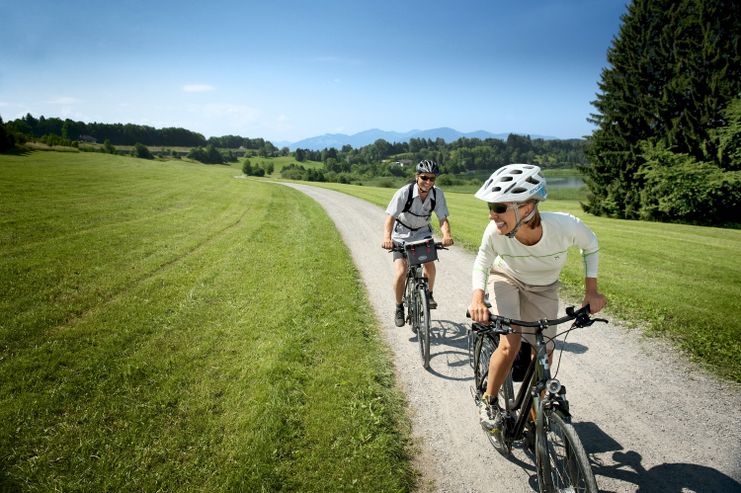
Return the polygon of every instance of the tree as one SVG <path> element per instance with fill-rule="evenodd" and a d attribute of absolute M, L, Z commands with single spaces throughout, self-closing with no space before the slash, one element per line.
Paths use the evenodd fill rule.
<path fill-rule="evenodd" d="M 698 162 L 690 155 L 670 152 L 663 144 L 643 144 L 645 162 L 638 172 L 645 184 L 641 192 L 640 218 L 644 219 L 720 226 L 738 223 L 737 212 L 741 206 L 741 171 L 725 171 L 714 163 Z"/>
<path fill-rule="evenodd" d="M 147 147 L 140 143 L 136 143 L 134 146 L 134 153 L 135 157 L 143 159 L 154 159 L 154 157 Z"/>
<path fill-rule="evenodd" d="M 111 143 L 110 139 L 106 139 L 104 142 L 103 147 L 103 152 L 112 154 L 116 154 L 116 152 L 115 148 Z"/>
<path fill-rule="evenodd" d="M 8 132 L 4 124 L 1 115 L 0 118 L 0 152 L 8 150 L 14 147 L 15 143 L 14 136 Z"/>
<path fill-rule="evenodd" d="M 598 111 L 589 118 L 597 127 L 591 137 L 587 152 L 592 165 L 583 169 L 590 194 L 585 210 L 596 214 L 627 218 L 639 218 L 644 175 L 637 173 L 645 161 L 642 149 L 644 143 L 665 145 L 668 150 L 693 157 L 696 162 L 717 162 L 717 150 L 712 136 L 714 131 L 725 124 L 721 115 L 723 108 L 741 92 L 741 3 L 734 0 L 634 0 L 629 6 L 619 33 L 608 51 L 607 59 L 610 66 L 603 71 L 599 85 L 600 92 L 593 104 Z"/>
<path fill-rule="evenodd" d="M 714 147 L 717 147 L 718 151 L 717 158 L 721 167 L 727 170 L 741 170 L 741 98 L 737 98 L 730 102 L 728 106 L 723 113 L 727 125 L 718 129 L 712 133 L 717 142 Z"/>

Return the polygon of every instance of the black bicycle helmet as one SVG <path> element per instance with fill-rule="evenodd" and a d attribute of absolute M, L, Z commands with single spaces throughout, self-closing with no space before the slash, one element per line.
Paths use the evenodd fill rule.
<path fill-rule="evenodd" d="M 416 173 L 432 173 L 436 175 L 440 175 L 440 169 L 438 165 L 435 161 L 429 160 L 422 160 L 417 164 L 416 169 Z"/>

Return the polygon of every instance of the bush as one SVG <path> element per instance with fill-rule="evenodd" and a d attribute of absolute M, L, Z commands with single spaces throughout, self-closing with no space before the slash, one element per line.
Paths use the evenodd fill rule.
<path fill-rule="evenodd" d="M 147 147 L 140 143 L 136 143 L 134 146 L 134 153 L 135 157 L 143 159 L 154 159 L 154 157 Z"/>
<path fill-rule="evenodd" d="M 105 139 L 102 150 L 102 152 L 112 154 L 116 154 L 116 152 L 115 147 L 114 147 L 109 139 Z"/>
<path fill-rule="evenodd" d="M 205 149 L 201 147 L 195 147 L 188 153 L 187 157 L 205 164 L 224 164 L 224 158 L 214 146 L 209 144 Z"/>
<path fill-rule="evenodd" d="M 637 174 L 643 179 L 645 184 L 640 194 L 641 204 L 639 215 L 643 219 L 706 225 L 731 225 L 739 221 L 735 213 L 741 205 L 741 171 L 725 171 L 715 164 L 696 161 L 693 157 L 683 154 L 676 154 L 659 145 L 643 144 L 645 162 Z"/>

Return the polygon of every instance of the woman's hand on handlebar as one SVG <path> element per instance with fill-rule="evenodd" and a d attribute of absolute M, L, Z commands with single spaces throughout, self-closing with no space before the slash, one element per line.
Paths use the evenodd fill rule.
<path fill-rule="evenodd" d="M 606 298 L 600 293 L 598 292 L 586 293 L 584 299 L 582 306 L 589 305 L 591 314 L 595 314 L 602 310 L 606 304 Z"/>
<path fill-rule="evenodd" d="M 472 300 L 468 310 L 469 315 L 472 320 L 479 323 L 488 323 L 490 318 L 490 312 L 488 307 L 485 302 L 484 292 L 481 290 L 475 290 L 472 296 Z"/>

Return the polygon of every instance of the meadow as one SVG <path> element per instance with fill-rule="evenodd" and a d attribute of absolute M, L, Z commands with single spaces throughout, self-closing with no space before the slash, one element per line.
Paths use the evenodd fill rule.
<path fill-rule="evenodd" d="M 208 166 L 179 160 L 149 161 L 97 153 L 29 152 L 0 158 L 0 491 L 413 491 L 418 480 L 410 458 L 414 455 L 404 398 L 396 387 L 389 355 L 348 251 L 320 206 L 296 190 L 241 177 L 241 166 Z M 666 336 L 690 356 L 720 376 L 741 382 L 741 365 L 738 361 L 741 231 L 599 218 L 582 213 L 576 200 L 553 200 L 545 202 L 542 209 L 568 211 L 582 218 L 598 234 L 601 244 L 600 287 L 610 300 L 609 312 L 645 328 L 647 334 Z M 469 193 L 447 193 L 456 243 L 475 253 L 487 220 L 486 208 Z M 385 207 L 394 189 L 313 183 L 349 193 Z M 578 252 L 572 253 L 563 277 L 565 295 L 577 302 L 583 277 Z"/>
<path fill-rule="evenodd" d="M 236 178 L 242 173 L 234 167 L 143 160 L 95 153 L 34 152 L 0 157 L 0 491 L 410 491 L 417 480 L 409 459 L 412 451 L 404 398 L 395 387 L 388 355 L 352 261 L 330 220 L 313 200 L 287 187 Z"/>
<path fill-rule="evenodd" d="M 578 200 L 549 199 L 541 205 L 541 210 L 568 212 L 578 217 L 594 230 L 600 242 L 600 263 L 599 286 L 608 299 L 608 313 L 621 317 L 634 326 L 643 328 L 646 335 L 667 337 L 686 355 L 721 377 L 741 382 L 741 362 L 737 356 L 741 348 L 741 316 L 741 230 L 604 218 L 583 213 Z M 473 253 L 477 251 L 488 220 L 488 212 L 484 204 L 470 193 L 446 192 L 453 235 L 456 242 Z M 574 249 L 562 274 L 563 294 L 573 303 L 579 303 L 583 294 L 583 267 L 578 250 Z M 333 184 L 320 185 L 356 196 L 385 208 L 396 190 L 386 188 Z M 557 190 L 551 196 L 560 197 Z"/>

